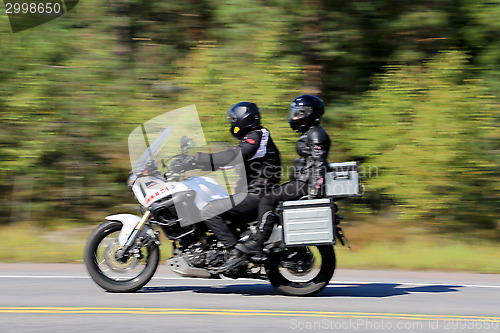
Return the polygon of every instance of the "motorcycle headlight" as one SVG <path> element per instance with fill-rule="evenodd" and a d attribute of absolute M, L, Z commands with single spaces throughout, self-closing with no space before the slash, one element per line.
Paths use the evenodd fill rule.
<path fill-rule="evenodd" d="M 129 187 L 132 187 L 136 180 L 137 179 L 137 175 L 133 173 L 129 176 L 127 183 Z"/>

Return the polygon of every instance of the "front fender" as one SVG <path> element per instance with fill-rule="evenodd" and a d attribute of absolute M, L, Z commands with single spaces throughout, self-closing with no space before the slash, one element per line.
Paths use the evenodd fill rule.
<path fill-rule="evenodd" d="M 118 237 L 118 241 L 121 246 L 124 246 L 130 236 L 141 219 L 142 217 L 131 214 L 117 214 L 105 217 L 106 220 L 115 221 L 121 222 L 123 226 Z M 150 229 L 147 225 L 143 231 L 143 233 L 149 229 Z"/>

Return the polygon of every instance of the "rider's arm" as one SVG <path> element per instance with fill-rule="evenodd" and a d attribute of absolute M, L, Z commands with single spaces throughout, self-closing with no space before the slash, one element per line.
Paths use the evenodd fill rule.
<path fill-rule="evenodd" d="M 316 197 L 324 194 L 324 187 L 325 175 L 327 170 L 328 164 L 327 160 L 331 142 L 329 137 L 325 130 L 322 127 L 318 126 L 312 128 L 307 134 L 308 143 L 311 150 L 311 157 L 313 165 L 312 168 L 312 172 L 309 181 L 309 195 Z"/>
<path fill-rule="evenodd" d="M 214 153 L 198 153 L 197 160 L 197 165 L 204 170 L 210 170 L 214 171 L 221 167 L 231 165 L 238 162 L 234 160 L 241 154 L 243 161 L 248 161 L 255 155 L 259 147 L 262 136 L 262 131 L 258 130 L 256 131 L 252 131 L 241 140 L 238 146 L 232 148 L 225 151 Z"/>

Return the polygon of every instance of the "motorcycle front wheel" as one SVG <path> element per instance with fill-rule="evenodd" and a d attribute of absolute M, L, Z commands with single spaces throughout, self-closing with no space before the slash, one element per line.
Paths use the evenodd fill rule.
<path fill-rule="evenodd" d="M 293 247 L 285 249 L 280 255 L 267 263 L 265 267 L 268 278 L 273 287 L 281 293 L 290 296 L 311 296 L 323 290 L 328 284 L 334 273 L 336 262 L 335 252 L 333 246 L 329 245 L 321 246 L 299 247 Z"/>
<path fill-rule="evenodd" d="M 133 292 L 141 288 L 148 283 L 156 271 L 159 261 L 159 248 L 153 241 L 147 246 L 143 246 L 135 256 L 131 255 L 125 259 L 120 259 L 116 256 L 117 252 L 121 247 L 118 241 L 118 236 L 122 227 L 122 223 L 117 221 L 106 221 L 97 227 L 88 240 L 84 255 L 84 260 L 88 271 L 93 280 L 105 290 L 118 293 Z"/>

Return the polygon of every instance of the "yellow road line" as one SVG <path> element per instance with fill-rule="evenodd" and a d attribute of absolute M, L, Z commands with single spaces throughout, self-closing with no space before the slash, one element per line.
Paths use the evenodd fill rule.
<path fill-rule="evenodd" d="M 396 319 L 413 320 L 450 320 L 450 319 L 467 321 L 476 320 L 481 320 L 500 321 L 500 317 L 476 316 L 443 315 L 421 314 L 378 313 L 350 312 L 301 311 L 271 310 L 220 309 L 199 309 L 177 308 L 123 308 L 101 307 L 0 307 L 0 313 L 17 313 L 60 314 L 65 313 L 88 314 L 145 314 L 196 315 L 208 314 L 213 315 L 236 316 L 277 316 L 300 317 L 346 318 Z"/>

